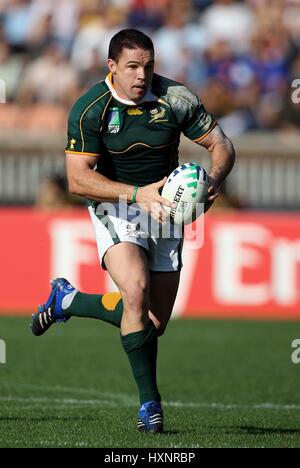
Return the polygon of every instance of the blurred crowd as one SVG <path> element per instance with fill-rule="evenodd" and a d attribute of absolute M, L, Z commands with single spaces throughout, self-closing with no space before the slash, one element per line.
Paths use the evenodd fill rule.
<path fill-rule="evenodd" d="M 135 27 L 149 34 L 154 41 L 156 56 L 156 72 L 182 82 L 200 95 L 208 110 L 216 115 L 225 131 L 231 136 L 255 129 L 276 129 L 297 130 L 300 126 L 300 104 L 292 103 L 292 81 L 300 77 L 300 0 L 130 0 L 0 0 L 0 80 L 6 84 L 6 106 L 1 106 L 0 127 L 34 126 L 55 129 L 65 125 L 65 114 L 78 96 L 105 76 L 107 72 L 106 63 L 109 40 L 119 30 L 126 27 Z"/>

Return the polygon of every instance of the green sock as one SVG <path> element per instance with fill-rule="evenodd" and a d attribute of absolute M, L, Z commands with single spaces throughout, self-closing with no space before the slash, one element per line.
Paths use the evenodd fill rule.
<path fill-rule="evenodd" d="M 120 325 L 123 312 L 123 302 L 120 293 L 109 293 L 102 295 L 88 294 L 77 292 L 69 306 L 64 309 L 64 317 L 70 317 L 74 316 L 79 317 L 85 317 L 97 319 L 113 324 L 115 326 L 120 328 Z"/>
<path fill-rule="evenodd" d="M 146 326 L 144 330 L 121 336 L 121 341 L 124 349 L 128 356 L 134 377 L 139 390 L 140 400 L 141 404 L 147 401 L 154 400 L 161 400 L 161 398 L 157 387 L 156 374 L 157 344 L 157 332 L 152 321 L 150 321 Z"/>

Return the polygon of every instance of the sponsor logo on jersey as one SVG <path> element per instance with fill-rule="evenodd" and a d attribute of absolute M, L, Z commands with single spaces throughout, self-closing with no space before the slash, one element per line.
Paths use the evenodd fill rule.
<path fill-rule="evenodd" d="M 143 110 L 139 107 L 134 107 L 136 108 L 130 108 L 127 112 L 128 115 L 141 115 L 143 114 Z"/>
<path fill-rule="evenodd" d="M 74 145 L 76 144 L 77 140 L 73 138 L 70 140 L 70 149 L 73 150 L 75 149 L 75 146 Z"/>
<path fill-rule="evenodd" d="M 118 133 L 120 129 L 120 121 L 119 108 L 117 107 L 113 107 L 108 110 L 108 132 L 114 134 Z"/>
<path fill-rule="evenodd" d="M 151 109 L 150 112 L 151 117 L 152 117 L 149 122 L 150 123 L 165 121 L 167 121 L 169 120 L 165 118 L 166 110 L 162 107 L 160 106 L 159 108 Z"/>

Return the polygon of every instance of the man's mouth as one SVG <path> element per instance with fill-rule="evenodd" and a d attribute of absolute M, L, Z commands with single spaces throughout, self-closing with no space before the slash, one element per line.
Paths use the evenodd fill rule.
<path fill-rule="evenodd" d="M 142 90 L 146 90 L 146 85 L 137 85 L 133 86 L 133 88 Z"/>

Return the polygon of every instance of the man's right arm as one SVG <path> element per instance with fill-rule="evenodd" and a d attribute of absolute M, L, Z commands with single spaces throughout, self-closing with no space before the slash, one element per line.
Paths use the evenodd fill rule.
<path fill-rule="evenodd" d="M 66 160 L 67 176 L 70 192 L 77 195 L 100 202 L 103 201 L 118 201 L 119 197 L 122 196 L 127 197 L 128 201 L 132 199 L 134 187 L 123 183 L 115 182 L 93 170 L 100 156 L 84 156 L 71 154 L 66 152 Z"/>
<path fill-rule="evenodd" d="M 70 192 L 77 195 L 100 202 L 106 201 L 117 202 L 121 196 L 131 202 L 134 190 L 134 185 L 125 184 L 120 182 L 113 181 L 106 177 L 95 171 L 94 168 L 100 156 L 76 155 L 66 152 L 66 163 L 68 184 Z M 166 177 L 160 181 L 138 189 L 136 199 L 137 203 L 146 211 L 150 213 L 153 218 L 160 222 L 163 220 L 165 214 L 161 207 L 161 204 L 172 207 L 172 203 L 160 196 L 159 191 L 166 181 Z"/>

